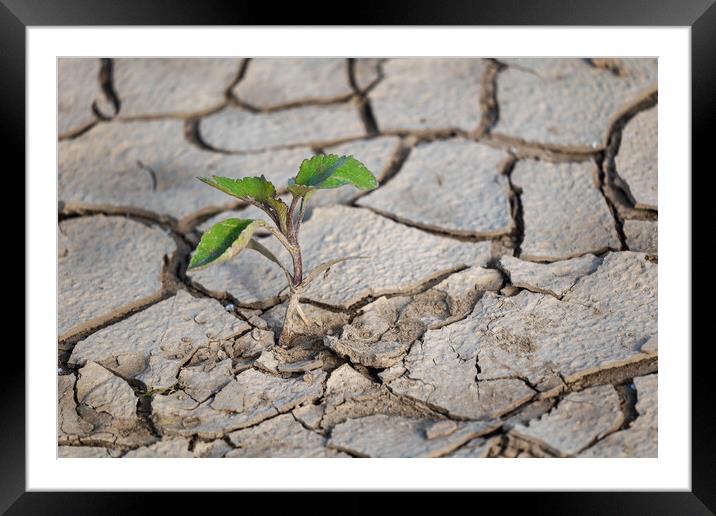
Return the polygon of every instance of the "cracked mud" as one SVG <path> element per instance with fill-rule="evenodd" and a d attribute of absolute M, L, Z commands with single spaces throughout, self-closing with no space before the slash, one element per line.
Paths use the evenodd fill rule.
<path fill-rule="evenodd" d="M 58 65 L 58 457 L 135 457 L 657 457 L 658 381 L 657 288 L 658 251 L 656 59 L 427 59 L 129 59 L 60 59 Z M 355 155 L 374 172 L 381 186 L 368 194 L 346 188 L 323 192 L 310 202 L 301 238 L 306 268 L 343 255 L 365 257 L 334 266 L 305 291 L 300 303 L 309 322 L 297 330 L 296 345 L 287 351 L 276 347 L 287 299 L 282 271 L 251 251 L 220 266 L 186 274 L 187 262 L 203 231 L 228 216 L 258 218 L 259 211 L 202 185 L 194 177 L 214 174 L 232 177 L 261 174 L 283 186 L 302 160 L 317 152 Z M 257 237 L 280 258 L 288 258 L 273 239 Z"/>

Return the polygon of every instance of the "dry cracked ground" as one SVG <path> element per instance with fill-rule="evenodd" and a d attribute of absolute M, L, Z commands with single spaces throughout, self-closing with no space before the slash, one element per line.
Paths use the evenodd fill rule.
<path fill-rule="evenodd" d="M 60 59 L 59 64 L 59 188 L 58 441 L 60 457 L 654 457 L 657 453 L 657 62 L 647 59 L 236 59 Z M 311 322 L 290 352 L 276 349 L 286 298 L 281 271 L 251 251 L 228 263 L 188 275 L 185 268 L 202 231 L 228 214 L 255 215 L 255 211 L 198 182 L 194 176 L 215 174 L 235 177 L 260 174 L 283 185 L 303 159 L 320 152 L 355 155 L 377 174 L 381 187 L 367 194 L 346 188 L 317 194 L 301 235 L 307 266 L 350 254 L 369 258 L 336 266 L 306 291 L 302 306 Z"/>

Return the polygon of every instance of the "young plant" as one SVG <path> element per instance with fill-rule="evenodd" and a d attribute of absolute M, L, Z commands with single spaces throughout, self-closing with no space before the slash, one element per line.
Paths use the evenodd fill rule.
<path fill-rule="evenodd" d="M 203 235 L 189 265 L 189 270 L 196 270 L 226 261 L 237 255 L 244 249 L 252 249 L 278 265 L 285 273 L 289 292 L 288 304 L 279 341 L 280 347 L 289 348 L 301 322 L 308 327 L 309 323 L 299 304 L 300 296 L 307 286 L 322 273 L 338 263 L 358 257 L 345 257 L 332 260 L 319 265 L 304 276 L 301 248 L 299 242 L 299 232 L 308 201 L 317 190 L 337 188 L 346 185 L 352 185 L 363 190 L 370 190 L 379 186 L 375 176 L 359 161 L 351 156 L 317 155 L 303 161 L 295 178 L 289 179 L 287 191 L 293 196 L 289 205 L 279 198 L 275 186 L 263 176 L 234 179 L 216 176 L 212 179 L 198 178 L 205 183 L 241 200 L 256 206 L 267 213 L 274 225 L 262 220 L 231 218 L 218 223 Z M 288 270 L 273 253 L 252 237 L 257 228 L 265 228 L 285 247 L 292 259 L 292 271 Z"/>

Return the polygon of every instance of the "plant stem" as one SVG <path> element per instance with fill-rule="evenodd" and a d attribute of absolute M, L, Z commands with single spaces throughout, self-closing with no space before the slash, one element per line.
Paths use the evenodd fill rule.
<path fill-rule="evenodd" d="M 287 350 L 291 345 L 292 341 L 297 331 L 297 325 L 306 326 L 307 322 L 300 308 L 299 301 L 302 289 L 303 276 L 302 255 L 296 234 L 290 234 L 288 239 L 290 244 L 289 250 L 293 261 L 293 271 L 292 284 L 289 288 L 289 298 L 284 319 L 284 324 L 279 339 L 279 346 Z M 301 318 L 300 322 L 296 320 L 297 315 Z"/>
<path fill-rule="evenodd" d="M 302 198 L 295 196 L 297 195 L 292 194 L 292 200 L 289 208 L 287 217 L 288 221 L 288 233 L 292 238 L 296 238 L 298 233 L 298 226 L 300 223 L 300 218 L 297 222 L 295 219 L 295 213 L 300 201 L 302 202 Z"/>
<path fill-rule="evenodd" d="M 285 349 L 290 348 L 295 337 L 299 332 L 301 326 L 306 327 L 305 322 L 296 319 L 302 314 L 299 303 L 301 292 L 301 288 L 291 288 L 288 301 L 282 329 L 279 339 L 279 346 Z"/>
<path fill-rule="evenodd" d="M 295 244 L 295 251 L 291 252 L 293 263 L 293 285 L 297 287 L 300 286 L 303 280 L 302 259 L 301 251 L 297 241 Z"/>
<path fill-rule="evenodd" d="M 297 218 L 296 213 L 299 203 L 299 198 L 294 195 L 288 211 L 287 231 L 285 233 L 286 247 L 292 257 L 293 265 L 292 285 L 289 286 L 290 292 L 282 329 L 279 339 L 279 346 L 285 349 L 290 348 L 297 331 L 297 325 L 308 326 L 308 322 L 300 307 L 299 302 L 303 280 L 303 270 L 302 255 L 298 239 L 300 224 L 305 208 L 304 199 L 300 197 L 300 211 Z M 295 319 L 300 316 L 300 322 Z"/>
<path fill-rule="evenodd" d="M 287 238 L 279 229 L 268 224 L 262 227 L 264 227 L 273 234 L 282 245 L 286 248 L 289 253 L 293 255 L 294 251 L 293 247 L 298 247 L 292 244 Z"/>

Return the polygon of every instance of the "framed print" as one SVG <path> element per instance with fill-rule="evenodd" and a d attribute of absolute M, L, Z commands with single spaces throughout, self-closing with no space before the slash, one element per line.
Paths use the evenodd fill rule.
<path fill-rule="evenodd" d="M 131 491 L 471 491 L 519 491 L 526 507 L 547 503 L 558 512 L 693 514 L 712 514 L 714 459 L 704 346 L 692 340 L 691 169 L 705 160 L 714 76 L 711 64 L 716 10 L 710 2 L 590 4 L 531 4 L 366 9 L 347 25 L 296 25 L 291 6 L 264 28 L 255 8 L 177 2 L 171 10 L 128 2 L 2 2 L 4 145 L 26 171 L 26 349 L 14 350 L 4 395 L 2 509 L 11 514 L 137 510 Z"/>

